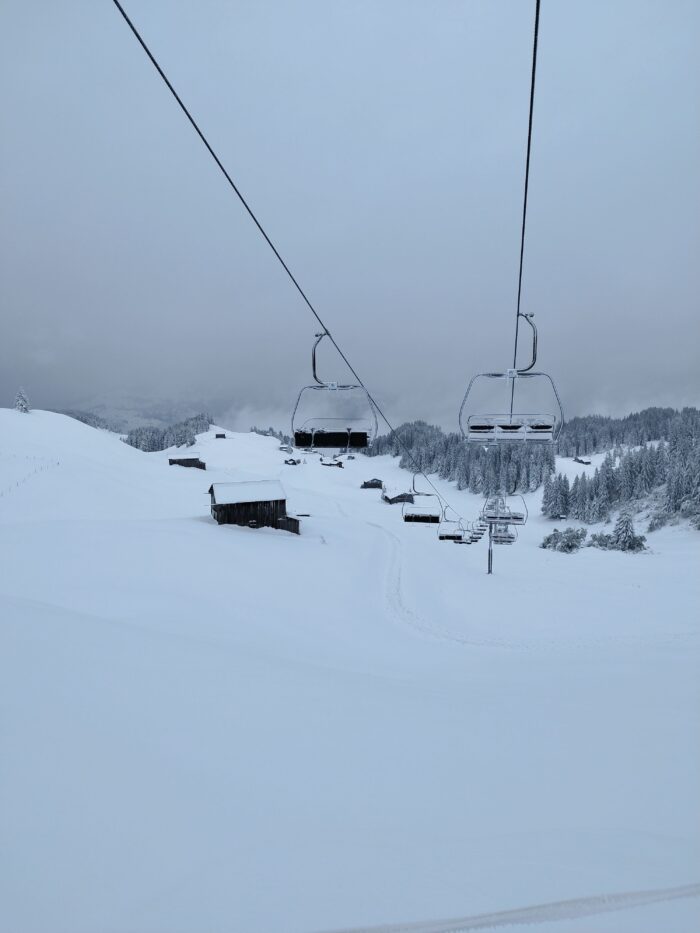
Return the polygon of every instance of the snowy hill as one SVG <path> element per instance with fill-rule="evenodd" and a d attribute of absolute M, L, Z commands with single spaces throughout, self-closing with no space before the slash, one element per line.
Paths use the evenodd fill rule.
<path fill-rule="evenodd" d="M 15 933 L 122 931 L 314 931 L 461 917 L 460 925 L 414 929 L 540 928 L 561 931 L 695 931 L 700 923 L 700 799 L 699 579 L 697 533 L 679 525 L 652 533 L 641 556 L 587 549 L 573 556 L 544 551 L 537 546 L 552 525 L 539 515 L 540 492 L 527 497 L 531 517 L 514 547 L 497 549 L 494 576 L 486 576 L 486 541 L 465 548 L 437 541 L 435 527 L 402 524 L 400 510 L 359 485 L 373 476 L 407 489 L 411 476 L 388 457 L 349 459 L 342 470 L 324 468 L 316 457 L 288 468 L 274 438 L 238 433 L 217 441 L 215 426 L 196 441 L 207 472 L 168 466 L 169 451 L 144 454 L 109 434 L 55 413 L 0 411 L 0 681 L 3 751 L 0 779 L 0 817 L 6 857 L 0 877 L 0 930 Z M 214 524 L 206 491 L 211 482 L 280 478 L 292 513 L 304 513 L 301 535 Z M 482 503 L 478 497 L 437 482 L 451 504 L 472 519 Z"/>

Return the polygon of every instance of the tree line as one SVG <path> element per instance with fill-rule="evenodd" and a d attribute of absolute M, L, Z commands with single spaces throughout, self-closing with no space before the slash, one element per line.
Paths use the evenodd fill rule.
<path fill-rule="evenodd" d="M 555 475 L 555 450 L 549 445 L 510 444 L 485 449 L 480 444 L 468 443 L 457 433 L 445 434 L 440 428 L 421 421 L 404 423 L 395 434 L 379 437 L 367 455 L 373 456 L 388 454 L 400 457 L 399 465 L 408 470 L 436 473 L 443 479 L 454 481 L 458 488 L 481 494 L 531 492 L 543 485 L 543 513 L 550 518 L 561 519 L 570 517 L 586 522 L 605 521 L 613 510 L 655 494 L 660 503 L 653 521 L 656 528 L 672 515 L 685 515 L 700 527 L 700 411 L 695 408 L 674 409 L 650 408 L 623 418 L 595 416 L 575 418 L 563 428 L 556 453 L 570 457 L 607 451 L 606 457 L 591 477 L 582 472 L 571 484 L 564 474 Z"/>
<path fill-rule="evenodd" d="M 658 505 L 649 528 L 660 527 L 672 514 L 688 517 L 695 526 L 700 528 L 700 412 L 696 409 L 686 408 L 674 415 L 668 426 L 668 438 L 624 452 L 619 446 L 607 453 L 600 467 L 590 476 L 581 473 L 571 484 L 564 474 L 546 477 L 544 484 L 542 510 L 546 517 L 555 519 L 572 518 L 589 523 L 608 521 L 611 511 L 646 499 L 654 493 Z"/>
<path fill-rule="evenodd" d="M 163 450 L 176 446 L 194 446 L 197 434 L 207 432 L 213 421 L 209 415 L 202 413 L 167 427 L 151 426 L 138 427 L 129 431 L 124 439 L 125 443 L 146 452 L 151 452 Z"/>

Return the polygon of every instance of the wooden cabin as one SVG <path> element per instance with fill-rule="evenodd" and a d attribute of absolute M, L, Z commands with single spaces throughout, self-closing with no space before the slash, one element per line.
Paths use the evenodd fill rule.
<path fill-rule="evenodd" d="M 216 433 L 215 435 L 215 439 L 226 439 L 226 434 L 224 433 Z"/>
<path fill-rule="evenodd" d="M 206 464 L 200 458 L 198 453 L 191 451 L 187 451 L 169 458 L 169 465 L 176 465 L 204 470 L 206 470 Z"/>
<path fill-rule="evenodd" d="M 361 485 L 361 489 L 383 489 L 383 483 L 381 479 L 374 478 L 363 482 Z"/>
<path fill-rule="evenodd" d="M 259 480 L 261 481 L 218 483 L 212 484 L 208 490 L 211 501 L 211 514 L 218 524 L 233 524 L 251 527 L 271 527 L 299 534 L 300 519 L 286 515 L 286 494 L 280 482 L 276 480 Z"/>
<path fill-rule="evenodd" d="M 408 503 L 414 503 L 414 494 L 410 491 L 403 491 L 398 487 L 390 486 L 386 484 L 382 484 L 382 499 L 389 504 Z"/>

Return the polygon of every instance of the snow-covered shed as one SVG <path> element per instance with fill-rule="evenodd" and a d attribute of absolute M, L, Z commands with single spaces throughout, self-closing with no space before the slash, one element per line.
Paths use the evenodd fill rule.
<path fill-rule="evenodd" d="M 187 450 L 169 457 L 169 465 L 175 465 L 206 470 L 206 466 L 205 462 L 201 460 L 199 453 L 191 450 Z"/>
<path fill-rule="evenodd" d="M 299 519 L 288 515 L 286 509 L 286 494 L 280 482 L 276 480 L 259 480 L 243 482 L 215 483 L 210 486 L 211 514 L 218 524 L 234 524 L 252 527 L 272 527 L 299 534 Z"/>
<path fill-rule="evenodd" d="M 414 495 L 411 491 L 407 491 L 403 488 L 393 484 L 384 483 L 382 486 L 382 499 L 389 504 L 406 503 L 413 503 L 414 499 Z"/>
<path fill-rule="evenodd" d="M 361 489 L 383 489 L 384 484 L 381 479 L 374 478 L 369 480 L 365 481 L 361 484 Z"/>

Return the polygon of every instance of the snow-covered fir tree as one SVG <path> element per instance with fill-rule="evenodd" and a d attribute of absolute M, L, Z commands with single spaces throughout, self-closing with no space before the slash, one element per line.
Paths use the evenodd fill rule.
<path fill-rule="evenodd" d="M 21 386 L 18 390 L 15 398 L 14 409 L 23 413 L 29 413 L 31 409 L 27 395 L 24 389 Z"/>
<path fill-rule="evenodd" d="M 618 550 L 625 551 L 638 551 L 643 549 L 645 540 L 644 536 L 637 536 L 635 532 L 632 516 L 628 510 L 623 509 L 620 513 L 611 536 L 611 547 Z"/>

